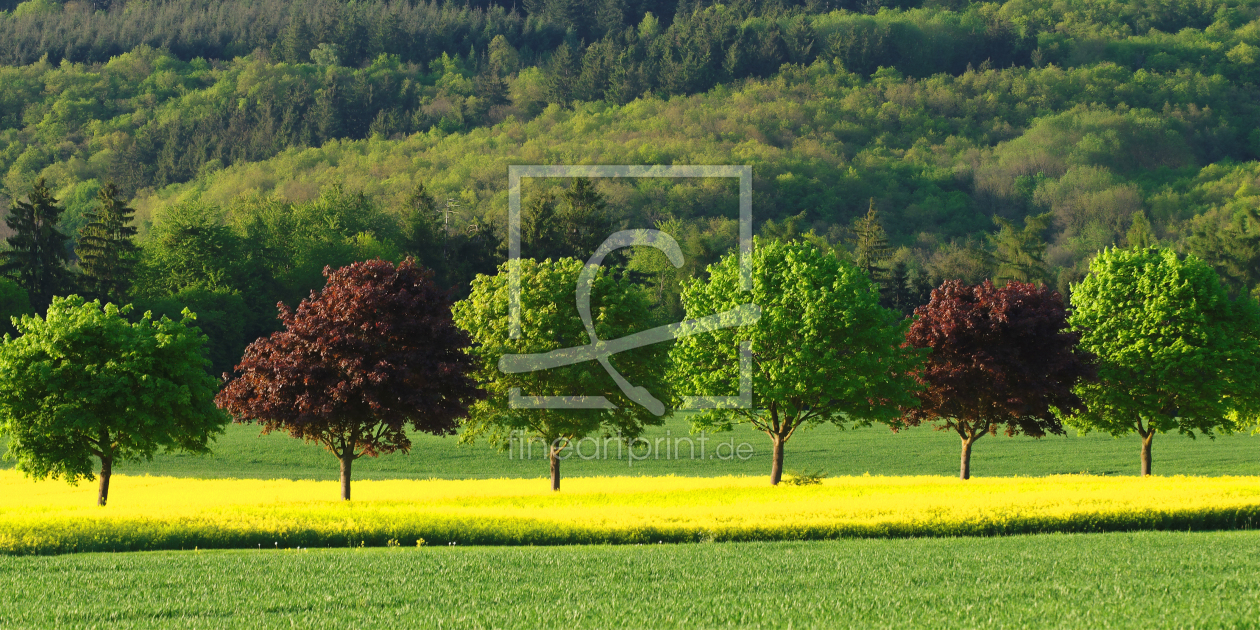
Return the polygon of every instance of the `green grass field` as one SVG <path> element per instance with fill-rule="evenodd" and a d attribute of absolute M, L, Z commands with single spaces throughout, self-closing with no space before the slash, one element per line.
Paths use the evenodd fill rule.
<path fill-rule="evenodd" d="M 924 474 L 957 475 L 959 448 L 957 435 L 922 427 L 895 434 L 881 425 L 846 432 L 829 425 L 799 432 L 787 446 L 786 469 L 822 470 L 832 475 L 903 475 Z M 151 463 L 115 465 L 115 472 L 209 478 L 337 479 L 338 469 L 336 459 L 321 448 L 278 434 L 259 438 L 257 426 L 232 424 L 214 446 L 213 456 L 160 455 Z M 1138 437 L 1115 439 L 1102 433 L 1079 436 L 1069 429 L 1069 436 L 1038 439 L 1023 437 L 988 436 L 977 442 L 973 456 L 973 476 L 983 477 L 1077 473 L 1135 475 L 1138 471 Z M 422 478 L 533 478 L 546 476 L 548 468 L 541 448 L 535 448 L 533 460 L 514 458 L 483 443 L 459 445 L 456 438 L 414 435 L 411 453 L 360 459 L 354 466 L 355 479 Z M 742 426 L 729 433 L 711 434 L 705 453 L 710 456 L 716 442 L 746 442 L 752 446 L 752 457 L 722 459 L 692 459 L 684 442 L 680 459 L 652 459 L 630 462 L 627 457 L 583 461 L 575 454 L 561 465 L 564 476 L 679 474 L 688 476 L 769 475 L 771 445 L 765 436 Z M 1220 475 L 1260 475 L 1260 436 L 1240 435 L 1191 439 L 1178 434 L 1158 435 L 1153 446 L 1155 474 Z M 677 417 L 645 434 L 648 439 L 687 437 L 690 425 L 686 419 Z M 588 443 L 585 454 L 594 452 Z"/>
<path fill-rule="evenodd" d="M 372 549 L 87 554 L 52 557 L 0 557 L 0 627 L 195 627 L 238 628 L 501 627 L 562 628 L 588 627 L 1065 628 L 1254 628 L 1260 616 L 1260 532 L 1149 533 L 1053 535 L 950 539 L 852 540 L 829 542 L 567 547 Z"/>

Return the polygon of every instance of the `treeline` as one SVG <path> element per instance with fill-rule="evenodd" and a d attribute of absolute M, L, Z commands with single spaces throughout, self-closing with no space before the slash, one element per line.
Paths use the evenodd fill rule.
<path fill-rule="evenodd" d="M 379 258 L 398 261 L 410 254 L 438 273 L 437 280 L 445 289 L 495 268 L 503 247 L 487 233 L 466 230 L 447 232 L 439 217 L 437 202 L 422 187 L 414 191 L 407 208 L 385 210 L 362 194 L 331 187 L 310 203 L 289 203 L 272 199 L 242 200 L 227 208 L 192 203 L 164 215 L 143 238 L 135 239 L 136 230 L 128 226 L 135 211 L 123 204 L 117 188 L 108 183 L 97 196 L 85 226 L 75 235 L 55 228 L 65 207 L 40 180 L 27 198 L 13 203 L 6 223 L 11 233 L 0 256 L 0 270 L 8 279 L 0 281 L 0 313 L 6 317 L 4 330 L 12 332 L 7 317 L 44 311 L 54 296 L 73 294 L 117 304 L 135 303 L 137 317 L 148 311 L 178 319 L 184 307 L 198 313 L 197 325 L 209 336 L 212 371 L 216 375 L 236 365 L 246 344 L 278 327 L 276 303 L 294 304 L 322 285 L 325 266 L 340 267 L 355 261 Z"/>
<path fill-rule="evenodd" d="M 0 19 L 0 55 L 26 49 L 18 43 L 3 44 L 7 27 L 13 37 L 37 37 L 43 48 L 9 61 L 30 64 L 0 68 L 0 171 L 8 198 L 23 195 L 38 174 L 46 177 L 69 202 L 72 222 L 95 189 L 65 190 L 69 180 L 113 181 L 127 194 L 191 180 L 224 166 L 267 159 L 289 147 L 316 147 L 334 139 L 393 138 L 419 132 L 461 133 L 509 119 L 529 120 L 553 104 L 626 104 L 636 99 L 698 93 L 819 63 L 879 83 L 933 81 L 940 74 L 959 76 L 991 69 L 1124 68 L 1135 90 L 1119 95 L 1088 85 L 1067 86 L 1073 103 L 1109 102 L 1161 111 L 1162 106 L 1208 108 L 1229 118 L 1233 137 L 1214 137 L 1217 155 L 1249 160 L 1260 140 L 1243 127 L 1245 103 L 1219 100 L 1222 89 L 1201 90 L 1195 83 L 1228 81 L 1250 98 L 1260 72 L 1260 21 L 1250 3 L 1175 3 L 1145 8 L 1121 4 L 1098 12 L 1093 5 L 1020 3 L 964 5 L 956 11 L 935 7 L 865 13 L 842 10 L 819 14 L 826 5 L 787 6 L 775 3 L 685 4 L 667 21 L 640 5 L 625 8 L 626 25 L 590 40 L 547 17 L 550 13 L 592 15 L 597 7 L 555 1 L 536 5 L 528 15 L 495 5 L 343 3 L 327 0 L 306 3 L 186 4 L 183 0 L 153 5 L 118 4 L 94 12 L 91 5 L 25 3 Z M 1034 116 L 1067 109 L 1067 103 L 1021 107 L 1017 99 L 1064 86 L 1021 85 L 1021 72 L 1010 72 L 1012 82 L 998 87 L 1004 108 L 986 130 L 969 129 L 966 136 L 986 144 L 1011 138 Z M 113 31 L 90 20 L 169 20 L 165 26 L 138 22 L 134 30 L 147 36 L 91 55 L 48 38 L 65 29 L 39 25 L 71 16 L 83 19 L 86 31 L 106 40 Z M 213 29 L 179 18 L 186 13 L 240 21 L 240 28 L 276 31 L 254 42 L 245 32 L 223 31 L 224 48 L 186 42 Z M 1150 75 L 1175 80 L 1190 90 L 1140 94 Z M 882 132 L 900 133 L 900 122 L 886 116 L 877 122 Z M 397 46 L 375 34 L 381 28 L 398 29 Z M 960 95 L 916 92 L 940 104 Z M 404 26 L 434 30 L 432 39 Z"/>
<path fill-rule="evenodd" d="M 774 79 L 682 98 L 641 100 L 618 108 L 599 103 L 547 109 L 532 119 L 509 121 L 489 131 L 417 134 L 395 141 L 339 142 L 205 175 L 193 183 L 140 197 L 142 217 L 190 198 L 225 205 L 244 193 L 310 199 L 314 182 L 341 182 L 370 194 L 387 207 L 399 207 L 417 181 L 426 182 L 437 197 L 458 199 L 454 222 L 504 229 L 508 164 L 526 163 L 738 163 L 753 166 L 754 215 L 758 224 L 769 220 L 840 243 L 874 203 L 894 258 L 929 276 L 979 281 L 994 274 L 994 266 L 975 254 L 1000 216 L 1022 230 L 1024 217 L 1051 213 L 1037 237 L 1045 243 L 1045 275 L 1064 292 L 1100 248 L 1124 243 L 1135 213 L 1142 212 L 1159 240 L 1185 250 L 1194 231 L 1222 232 L 1221 242 L 1236 243 L 1249 228 L 1233 216 L 1260 201 L 1260 132 L 1255 127 L 1260 99 L 1253 88 L 1202 74 L 1135 72 L 1109 64 L 1067 70 L 1056 67 L 976 71 L 915 81 L 887 70 L 868 80 L 818 61 L 809 67 L 789 66 Z M 718 238 L 720 219 L 733 219 L 737 192 L 719 181 L 670 184 L 646 181 L 601 181 L 596 186 L 611 198 L 607 216 L 615 227 L 643 227 L 672 219 Z"/>

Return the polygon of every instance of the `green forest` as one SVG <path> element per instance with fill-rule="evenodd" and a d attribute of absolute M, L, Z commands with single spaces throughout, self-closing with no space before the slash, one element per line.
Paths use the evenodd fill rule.
<path fill-rule="evenodd" d="M 230 370 L 249 341 L 277 329 L 276 302 L 292 305 L 323 284 L 322 269 L 376 257 L 395 261 L 412 254 L 462 297 L 476 273 L 491 273 L 507 254 L 508 164 L 751 164 L 755 231 L 765 238 L 805 238 L 851 258 L 877 279 L 887 304 L 908 313 L 945 279 L 1045 282 L 1068 297 L 1098 251 L 1111 246 L 1161 244 L 1208 261 L 1234 296 L 1260 296 L 1260 0 L 1012 0 L 1005 2 L 858 0 L 542 0 L 465 2 L 302 0 L 0 0 L 0 201 L 7 210 L 0 317 L 41 310 L 55 294 L 80 293 L 175 317 L 187 306 L 210 337 L 214 373 Z M 653 251 L 618 260 L 652 295 L 661 321 L 677 319 L 679 287 L 735 245 L 738 186 L 731 180 L 642 180 L 527 180 L 524 191 L 523 256 L 586 258 L 609 230 L 659 226 L 681 242 L 688 264 L 676 271 Z"/>

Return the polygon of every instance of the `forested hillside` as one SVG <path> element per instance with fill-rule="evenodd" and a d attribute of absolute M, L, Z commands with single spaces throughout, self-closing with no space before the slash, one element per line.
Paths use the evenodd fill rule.
<path fill-rule="evenodd" d="M 215 368 L 230 366 L 245 342 L 274 327 L 275 301 L 293 302 L 321 283 L 320 268 L 366 257 L 416 255 L 458 291 L 504 257 L 508 164 L 749 164 L 754 170 L 754 217 L 766 237 L 804 235 L 853 256 L 878 277 L 890 304 L 907 311 L 943 279 L 1017 278 L 1043 281 L 1068 294 L 1098 249 L 1154 240 L 1207 258 L 1237 295 L 1252 294 L 1260 279 L 1260 0 L 921 2 L 859 1 L 547 0 L 459 2 L 302 0 L 0 1 L 0 202 L 21 202 L 42 179 L 64 211 L 57 218 L 72 269 L 79 268 L 74 250 L 108 183 L 134 210 L 140 253 L 130 297 L 167 313 L 192 305 L 216 341 Z M 683 243 L 691 263 L 677 274 L 646 254 L 627 263 L 655 291 L 664 315 L 676 310 L 677 283 L 733 244 L 736 188 L 723 181 L 598 181 L 586 192 L 565 181 L 526 186 L 526 255 L 583 255 L 580 233 L 663 224 Z M 32 308 L 6 287 L 5 313 Z"/>

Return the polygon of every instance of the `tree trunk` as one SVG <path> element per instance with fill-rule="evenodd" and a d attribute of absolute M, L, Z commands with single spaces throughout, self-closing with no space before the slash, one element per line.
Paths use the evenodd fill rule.
<path fill-rule="evenodd" d="M 961 439 L 960 478 L 960 480 L 968 480 L 970 476 L 970 462 L 973 444 L 978 438 L 974 436 L 972 437 L 965 437 Z"/>
<path fill-rule="evenodd" d="M 771 477 L 771 484 L 777 486 L 780 482 L 782 478 L 784 457 L 784 450 L 785 440 L 778 436 L 773 436 L 773 455 Z"/>
<path fill-rule="evenodd" d="M 1152 441 L 1156 431 L 1152 428 L 1146 435 L 1142 436 L 1141 457 L 1141 474 L 1143 477 L 1152 475 Z"/>
<path fill-rule="evenodd" d="M 110 480 L 112 472 L 112 457 L 101 457 L 101 470 L 99 478 L 98 501 L 98 506 L 105 506 L 107 503 Z"/>
<path fill-rule="evenodd" d="M 549 450 L 551 485 L 553 491 L 560 491 L 560 460 L 558 456 L 560 451 L 553 446 Z"/>
<path fill-rule="evenodd" d="M 351 499 L 351 482 L 352 464 L 354 459 L 353 453 L 349 451 L 341 457 L 340 472 L 341 489 L 342 501 L 348 501 Z"/>

